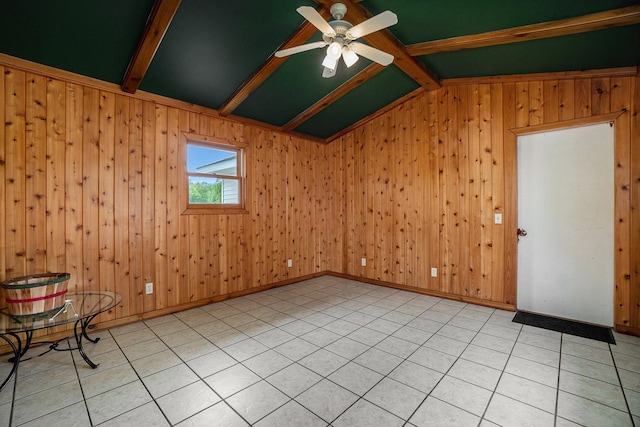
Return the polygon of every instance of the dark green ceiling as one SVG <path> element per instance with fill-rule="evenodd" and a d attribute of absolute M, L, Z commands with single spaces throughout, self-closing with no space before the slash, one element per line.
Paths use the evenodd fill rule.
<path fill-rule="evenodd" d="M 304 21 L 295 8 L 304 5 L 318 7 L 312 0 L 249 0 L 237 1 L 183 0 L 140 86 L 141 90 L 216 109 L 220 108 L 261 66 Z M 155 0 L 31 0 L 15 1 L 3 0 L 0 11 L 0 52 L 113 83 L 121 83 Z M 640 65 L 640 24 L 524 42 L 453 51 L 415 57 L 442 79 L 636 66 Z M 398 24 L 390 28 L 391 33 L 406 45 L 574 17 L 638 4 L 638 1 L 608 0 L 431 0 L 365 0 L 359 3 L 373 15 L 389 9 L 398 15 Z M 340 62 L 336 77 L 329 79 L 321 78 L 323 50 L 315 50 L 291 56 L 234 110 L 232 114 L 278 126 L 284 125 L 372 63 L 363 58 L 349 70 Z M 299 126 L 295 131 L 321 138 L 327 138 L 420 87 L 399 68 L 391 65 Z M 321 40 L 319 31 L 309 41 Z"/>

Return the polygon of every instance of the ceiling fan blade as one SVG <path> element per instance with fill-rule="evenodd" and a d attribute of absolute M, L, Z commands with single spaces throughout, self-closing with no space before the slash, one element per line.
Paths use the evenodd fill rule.
<path fill-rule="evenodd" d="M 396 14 L 387 10 L 363 22 L 352 27 L 347 33 L 352 39 L 356 39 L 379 30 L 383 29 L 396 24 L 398 21 Z"/>
<path fill-rule="evenodd" d="M 327 43 L 323 41 L 316 42 L 305 44 L 282 50 L 276 51 L 274 55 L 277 57 L 283 57 L 302 52 L 318 48 L 321 48 L 327 45 Z"/>
<path fill-rule="evenodd" d="M 313 7 L 309 6 L 302 6 L 296 9 L 299 14 L 300 14 L 308 21 L 324 34 L 331 35 L 335 35 L 335 31 L 328 23 Z"/>
<path fill-rule="evenodd" d="M 353 42 L 348 45 L 354 52 L 384 66 L 391 64 L 394 60 L 394 56 L 382 51 L 367 45 L 357 42 Z"/>

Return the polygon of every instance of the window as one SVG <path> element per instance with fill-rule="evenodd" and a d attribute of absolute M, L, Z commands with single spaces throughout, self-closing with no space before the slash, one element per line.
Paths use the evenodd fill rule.
<path fill-rule="evenodd" d="M 225 142 L 207 137 L 189 134 L 185 136 L 183 147 L 185 171 L 185 193 L 183 198 L 186 203 L 184 213 L 195 214 L 230 213 L 245 213 L 244 171 L 245 153 L 244 145 L 233 142 Z"/>

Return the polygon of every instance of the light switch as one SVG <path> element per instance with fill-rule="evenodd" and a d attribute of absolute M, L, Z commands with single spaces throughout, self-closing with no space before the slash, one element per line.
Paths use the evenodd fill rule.
<path fill-rule="evenodd" d="M 500 213 L 495 213 L 494 216 L 494 223 L 497 224 L 502 224 L 502 214 Z"/>

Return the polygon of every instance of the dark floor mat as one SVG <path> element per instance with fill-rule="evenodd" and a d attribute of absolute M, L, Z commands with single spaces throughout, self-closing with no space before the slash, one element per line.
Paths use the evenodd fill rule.
<path fill-rule="evenodd" d="M 512 321 L 518 323 L 546 329 L 568 334 L 605 342 L 615 345 L 615 340 L 611 328 L 599 326 L 542 315 L 527 312 L 517 311 Z"/>

